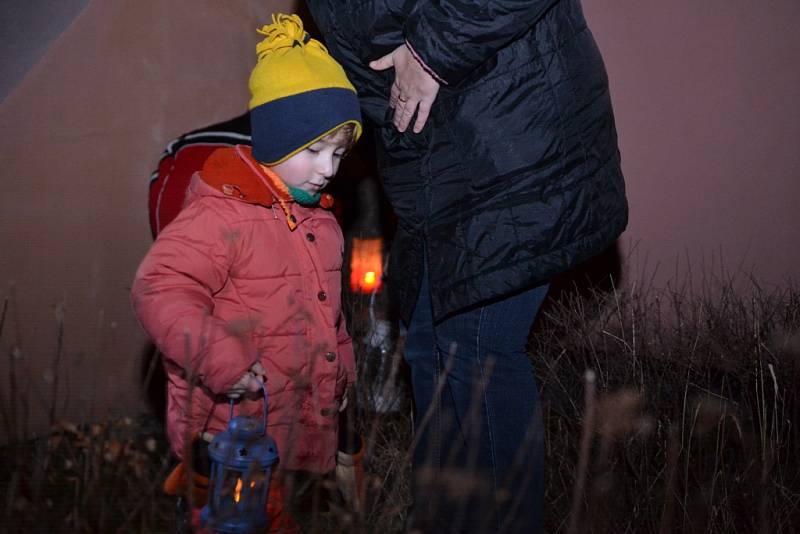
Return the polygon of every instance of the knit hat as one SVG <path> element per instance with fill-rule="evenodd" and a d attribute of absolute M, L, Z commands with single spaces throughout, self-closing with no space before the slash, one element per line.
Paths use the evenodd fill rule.
<path fill-rule="evenodd" d="M 252 97 L 250 101 L 253 155 L 259 162 L 268 165 L 275 165 L 294 155 L 344 124 L 351 123 L 355 128 L 355 140 L 359 137 L 362 131 L 360 110 L 356 92 L 340 65 L 330 56 L 324 46 L 305 32 L 300 17 L 296 15 L 277 14 L 272 16 L 272 24 L 264 26 L 257 31 L 267 37 L 256 46 L 258 61 L 250 76 L 249 86 Z"/>

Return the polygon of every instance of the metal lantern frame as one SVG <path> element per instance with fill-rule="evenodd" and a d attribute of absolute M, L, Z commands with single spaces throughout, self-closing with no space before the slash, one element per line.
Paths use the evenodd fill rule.
<path fill-rule="evenodd" d="M 233 416 L 233 400 L 231 400 L 231 415 L 227 430 L 215 436 L 209 446 L 209 454 L 211 462 L 208 503 L 201 511 L 201 525 L 218 533 L 231 534 L 242 534 L 264 531 L 268 525 L 266 506 L 272 468 L 279 458 L 276 443 L 266 432 L 267 426 L 268 397 L 266 387 L 262 385 L 264 400 L 263 420 L 250 416 Z"/>

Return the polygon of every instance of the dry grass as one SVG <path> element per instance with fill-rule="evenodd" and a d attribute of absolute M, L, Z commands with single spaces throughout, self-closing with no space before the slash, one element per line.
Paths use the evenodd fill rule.
<path fill-rule="evenodd" d="M 644 293 L 637 290 L 564 294 L 546 310 L 530 346 L 542 387 L 547 432 L 547 532 L 705 532 L 710 533 L 793 532 L 800 528 L 800 485 L 797 387 L 800 368 L 800 292 L 796 286 L 767 292 L 752 281 L 721 278 L 704 281 L 701 292 L 694 292 L 688 284 L 677 290 Z M 592 437 L 588 457 L 577 448 L 582 426 Z M 583 387 L 584 370 L 594 371 L 596 394 Z M 575 484 L 586 477 L 585 491 L 574 492 Z M 583 414 L 594 411 L 593 422 Z M 585 390 L 590 392 L 584 409 Z"/>
<path fill-rule="evenodd" d="M 797 385 L 800 374 L 800 290 L 795 286 L 766 291 L 755 282 L 729 279 L 704 280 L 701 291 L 693 291 L 690 284 L 667 291 L 615 290 L 564 291 L 550 301 L 537 324 L 530 347 L 542 391 L 546 431 L 546 532 L 620 532 L 786 533 L 800 530 L 800 486 Z M 57 532 L 167 532 L 173 518 L 172 501 L 160 494 L 160 484 L 170 466 L 163 435 L 151 416 L 134 420 L 78 426 L 58 420 L 49 436 L 17 441 L 0 449 L 0 530 Z M 316 508 L 303 520 L 309 529 L 321 532 L 400 532 L 409 500 L 411 424 L 406 392 L 392 409 L 378 415 L 365 407 L 375 406 L 376 388 L 385 400 L 402 390 L 402 365 L 379 365 L 382 353 L 398 355 L 400 348 L 374 342 L 374 321 L 384 319 L 367 300 L 350 301 L 361 369 L 359 429 L 368 442 L 368 506 L 358 515 L 336 503 Z M 20 423 L 5 410 L 4 425 L 18 425 L 7 435 L 16 435 Z M 5 392 L 0 402 L 8 406 L 9 396 Z"/>
<path fill-rule="evenodd" d="M 15 443 L 2 448 L 0 459 L 0 481 L 5 495 L 0 523 L 1 532 L 168 532 L 173 518 L 173 503 L 161 494 L 161 484 L 169 466 L 167 448 L 160 428 L 154 425 L 150 417 L 143 417 L 136 420 L 124 419 L 118 422 L 79 426 L 65 421 L 59 421 L 47 437 Z"/>

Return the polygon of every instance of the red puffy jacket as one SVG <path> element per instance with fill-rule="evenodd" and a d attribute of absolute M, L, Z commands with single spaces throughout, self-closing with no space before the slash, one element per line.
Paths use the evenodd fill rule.
<path fill-rule="evenodd" d="M 181 458 L 188 439 L 201 432 L 217 433 L 226 427 L 230 410 L 225 393 L 257 360 L 265 367 L 269 394 L 268 433 L 276 440 L 282 468 L 326 472 L 335 467 L 338 412 L 344 392 L 355 380 L 354 354 L 341 309 L 341 274 L 344 238 L 333 214 L 321 208 L 309 208 L 290 202 L 288 216 L 277 203 L 278 195 L 245 145 L 215 151 L 191 181 L 184 209 L 159 235 L 137 271 L 131 296 L 138 319 L 163 354 L 168 377 L 167 432 L 173 451 Z M 262 415 L 262 399 L 238 401 L 234 414 Z"/>

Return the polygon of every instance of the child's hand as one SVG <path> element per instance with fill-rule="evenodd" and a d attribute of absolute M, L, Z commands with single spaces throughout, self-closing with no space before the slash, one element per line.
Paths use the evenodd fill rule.
<path fill-rule="evenodd" d="M 256 392 L 260 391 L 266 378 L 263 366 L 257 361 L 249 371 L 244 374 L 231 388 L 226 394 L 230 399 L 237 399 L 243 394 L 250 392 Z"/>

